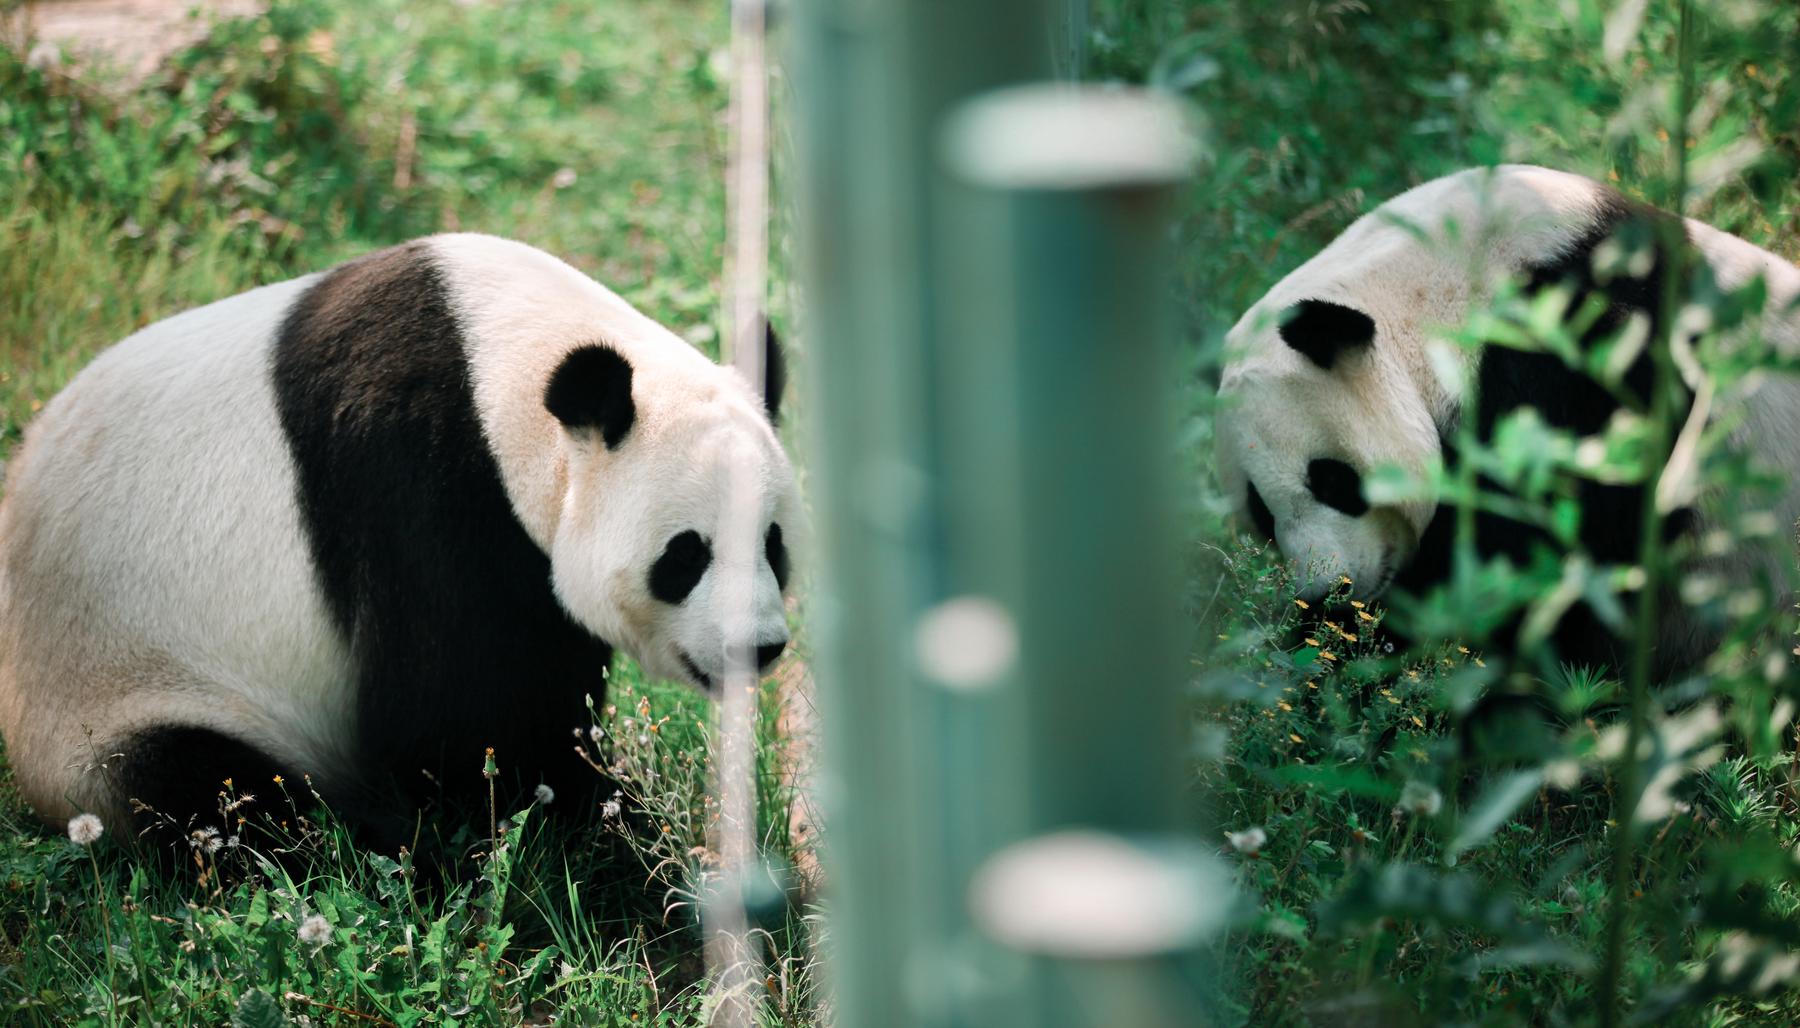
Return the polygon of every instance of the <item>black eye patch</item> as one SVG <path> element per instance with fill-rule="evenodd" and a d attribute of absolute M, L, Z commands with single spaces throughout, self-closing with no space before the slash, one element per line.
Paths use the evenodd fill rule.
<path fill-rule="evenodd" d="M 673 537 L 651 569 L 649 579 L 650 592 L 657 600 L 670 604 L 678 604 L 684 601 L 704 575 L 712 560 L 710 545 L 696 531 L 688 530 Z"/>
<path fill-rule="evenodd" d="M 1272 513 L 1253 484 L 1247 484 L 1247 505 L 1253 526 L 1262 537 L 1270 541 L 1275 540 L 1275 523 Z"/>
<path fill-rule="evenodd" d="M 1360 474 L 1347 463 L 1334 459 L 1322 458 L 1311 461 L 1308 466 L 1307 485 L 1313 496 L 1322 504 L 1354 517 L 1361 516 L 1369 510 L 1369 505 L 1363 496 Z"/>
<path fill-rule="evenodd" d="M 780 589 L 785 590 L 790 572 L 790 560 L 783 541 L 780 524 L 771 524 L 765 539 L 765 554 Z"/>

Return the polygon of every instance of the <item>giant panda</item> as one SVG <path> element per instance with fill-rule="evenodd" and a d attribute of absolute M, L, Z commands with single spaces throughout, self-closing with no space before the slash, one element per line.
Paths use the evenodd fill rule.
<path fill-rule="evenodd" d="M 0 518 L 0 729 L 17 786 L 36 813 L 53 822 L 83 811 L 129 823 L 215 826 L 227 778 L 242 792 L 273 793 L 275 775 L 311 784 L 348 821 L 383 846 L 405 841 L 412 801 L 481 781 L 486 748 L 521 786 L 598 784 L 571 744 L 589 693 L 599 700 L 615 645 L 652 675 L 717 690 L 729 647 L 767 668 L 788 641 L 783 602 L 797 503 L 793 471 L 772 427 L 781 374 L 772 354 L 767 405 L 746 382 L 564 262 L 523 244 L 476 234 L 445 234 L 372 253 L 327 271 L 244 293 L 151 325 L 100 354 L 32 421 L 10 466 Z M 718 549 L 728 506 L 755 514 L 754 543 Z"/>
<path fill-rule="evenodd" d="M 1759 326 L 1761 345 L 1800 356 L 1800 269 L 1769 252 L 1690 218 L 1679 223 L 1593 179 L 1539 167 L 1511 165 L 1467 170 L 1420 185 L 1366 214 L 1257 301 L 1228 332 L 1216 430 L 1218 478 L 1242 518 L 1301 566 L 1300 598 L 1316 600 L 1346 576 L 1363 596 L 1379 596 L 1396 583 L 1415 590 L 1447 576 L 1454 530 L 1450 510 L 1426 499 L 1371 506 L 1363 491 L 1363 476 L 1380 464 L 1420 473 L 1440 459 L 1453 464 L 1456 429 L 1470 416 L 1486 440 L 1501 417 L 1524 406 L 1534 408 L 1547 423 L 1585 436 L 1600 431 L 1621 407 L 1618 399 L 1554 356 L 1490 344 L 1473 350 L 1435 345 L 1507 278 L 1529 291 L 1563 284 L 1573 298 L 1570 308 L 1602 311 L 1581 338 L 1588 345 L 1631 328 L 1660 339 L 1667 248 L 1649 241 L 1674 236 L 1729 291 L 1760 275 L 1769 290 Z M 1731 434 L 1732 443 L 1770 467 L 1800 473 L 1800 388 L 1792 378 L 1770 378 L 1711 407 L 1743 415 Z M 1582 484 L 1583 544 L 1602 562 L 1632 564 L 1639 553 L 1641 494 L 1637 486 Z M 1655 646 L 1657 666 L 1666 672 L 1688 666 L 1712 647 L 1717 631 L 1670 599 Z M 1579 609 L 1559 641 L 1565 659 L 1617 665 L 1620 643 Z M 1475 525 L 1477 550 L 1524 560 L 1539 537 L 1518 523 L 1484 512 Z M 1713 570 L 1742 579 L 1763 571 L 1777 584 L 1791 581 L 1792 548 L 1780 552 L 1712 558 Z M 1670 516 L 1671 530 L 1698 534 L 1715 522 L 1706 497 Z M 1794 474 L 1774 513 L 1790 530 L 1800 512 L 1800 474 Z M 1625 376 L 1625 387 L 1644 398 L 1652 368 L 1646 351 Z"/>

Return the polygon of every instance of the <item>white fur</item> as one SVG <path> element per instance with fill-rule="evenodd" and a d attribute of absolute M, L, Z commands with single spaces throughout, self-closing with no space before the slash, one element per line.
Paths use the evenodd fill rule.
<path fill-rule="evenodd" d="M 1316 597 L 1346 574 L 1368 591 L 1379 592 L 1406 561 L 1435 510 L 1429 500 L 1402 503 L 1354 518 L 1319 504 L 1305 487 L 1306 465 L 1317 456 L 1340 459 L 1363 471 L 1385 464 L 1420 473 L 1440 458 L 1440 434 L 1452 431 L 1462 410 L 1462 374 L 1472 353 L 1434 343 L 1486 298 L 1501 278 L 1562 253 L 1593 224 L 1602 188 L 1588 178 L 1542 168 L 1515 165 L 1469 170 L 1422 184 L 1358 220 L 1316 256 L 1282 279 L 1240 319 L 1227 337 L 1228 363 L 1222 377 L 1218 438 L 1221 485 L 1242 505 L 1247 480 L 1253 480 L 1276 520 L 1276 540 L 1283 553 L 1311 570 L 1301 595 Z M 1800 352 L 1800 322 L 1790 312 L 1800 289 L 1800 270 L 1762 249 L 1690 219 L 1686 224 L 1698 250 L 1724 286 L 1734 288 L 1760 273 L 1770 285 L 1770 302 L 1762 326 L 1762 341 L 1787 353 Z M 1277 316 L 1294 302 L 1310 298 L 1335 301 L 1368 313 L 1378 327 L 1374 347 L 1325 371 L 1284 343 L 1277 332 Z M 1795 469 L 1800 449 L 1800 385 L 1784 378 L 1714 403 L 1747 412 L 1735 439 L 1773 467 Z M 1800 513 L 1800 490 L 1789 491 L 1778 512 L 1789 526 Z"/>
<path fill-rule="evenodd" d="M 101 782 L 68 766 L 99 762 L 122 733 L 149 718 L 226 730 L 306 767 L 337 766 L 351 715 L 349 657 L 330 625 L 294 507 L 295 473 L 278 423 L 267 369 L 273 335 L 289 304 L 313 279 L 303 278 L 239 295 L 149 326 L 102 354 L 34 420 L 9 476 L 6 504 L 0 507 L 0 724 L 22 792 L 48 818 L 108 806 Z"/>

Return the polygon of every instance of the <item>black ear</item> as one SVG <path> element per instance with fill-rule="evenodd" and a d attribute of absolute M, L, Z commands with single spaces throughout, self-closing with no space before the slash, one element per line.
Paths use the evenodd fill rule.
<path fill-rule="evenodd" d="M 765 320 L 765 343 L 763 395 L 765 408 L 771 423 L 778 422 L 781 398 L 786 386 L 787 377 L 785 363 L 778 337 L 772 324 Z"/>
<path fill-rule="evenodd" d="M 1322 369 L 1331 370 L 1341 354 L 1360 350 L 1372 345 L 1375 333 L 1375 323 L 1366 313 L 1330 301 L 1309 299 L 1295 304 L 1283 312 L 1279 331 L 1282 338 L 1292 348 L 1306 356 Z"/>
<path fill-rule="evenodd" d="M 618 448 L 635 420 L 635 408 L 631 393 L 632 367 L 619 353 L 603 345 L 584 345 L 570 351 L 552 375 L 545 391 L 544 400 L 546 409 L 571 431 L 598 430 L 609 449 Z"/>

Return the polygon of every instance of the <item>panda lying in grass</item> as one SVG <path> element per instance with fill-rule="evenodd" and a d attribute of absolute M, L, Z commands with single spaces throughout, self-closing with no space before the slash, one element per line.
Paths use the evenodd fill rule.
<path fill-rule="evenodd" d="M 560 260 L 521 244 L 478 235 L 440 235 L 379 252 L 327 271 L 233 297 L 147 327 L 99 356 L 29 426 L 0 507 L 0 726 L 18 787 L 39 816 L 56 821 L 82 810 L 125 819 L 142 803 L 187 828 L 220 824 L 222 781 L 267 793 L 274 775 L 307 775 L 339 813 L 389 847 L 412 835 L 411 801 L 436 791 L 484 791 L 479 769 L 488 746 L 523 787 L 599 785 L 570 743 L 618 645 L 653 675 L 716 688 L 730 644 L 768 667 L 785 647 L 786 531 L 798 513 L 793 473 L 770 424 L 782 382 L 772 351 L 767 411 L 747 383 Z M 727 506 L 727 474 L 749 472 L 759 553 L 740 559 L 752 583 L 753 623 L 729 637 L 713 544 Z"/>
<path fill-rule="evenodd" d="M 1444 376 L 1435 371 L 1428 343 L 1436 332 L 1456 329 L 1502 278 L 1511 277 L 1529 291 L 1561 284 L 1572 291 L 1571 312 L 1598 298 L 1605 312 L 1581 335 L 1585 345 L 1615 338 L 1634 317 L 1658 340 L 1663 317 L 1664 249 L 1645 245 L 1614 274 L 1624 235 L 1652 238 L 1673 220 L 1585 177 L 1525 165 L 1469 170 L 1420 185 L 1357 221 L 1320 253 L 1287 276 L 1243 316 L 1228 336 L 1217 430 L 1220 480 L 1248 522 L 1304 567 L 1301 597 L 1314 600 L 1347 575 L 1361 594 L 1378 595 L 1396 583 L 1413 589 L 1447 577 L 1454 531 L 1451 510 L 1426 499 L 1372 507 L 1364 494 L 1363 476 L 1380 464 L 1419 473 L 1448 452 L 1463 419 L 1473 416 L 1478 437 L 1487 442 L 1499 418 L 1522 407 L 1534 408 L 1549 425 L 1583 435 L 1599 432 L 1620 408 L 1619 399 L 1554 355 L 1492 345 L 1462 354 L 1465 374 Z M 1800 270 L 1771 253 L 1691 219 L 1677 233 L 1726 291 L 1761 276 L 1769 291 L 1759 330 L 1765 346 L 1800 356 Z M 1734 403 L 1733 443 L 1768 467 L 1800 471 L 1800 383 L 1771 377 Z M 1580 492 L 1583 543 L 1599 561 L 1629 565 L 1638 558 L 1641 488 L 1584 483 Z M 1657 663 L 1666 670 L 1690 665 L 1712 647 L 1717 630 L 1670 602 L 1657 643 Z M 1541 536 L 1517 522 L 1484 513 L 1476 523 L 1477 551 L 1523 562 Z M 1616 639 L 1579 620 L 1558 638 L 1565 659 L 1613 662 Z M 1789 582 L 1792 547 L 1774 555 L 1713 558 L 1714 568 L 1741 582 L 1763 570 L 1777 583 Z M 1670 517 L 1672 529 L 1696 532 L 1720 522 L 1705 496 Z M 1653 370 L 1647 347 L 1624 377 L 1625 388 L 1645 398 Z M 1775 509 L 1790 542 L 1800 506 L 1800 475 Z M 1469 410 L 1458 377 L 1474 387 L 1476 409 Z"/>

